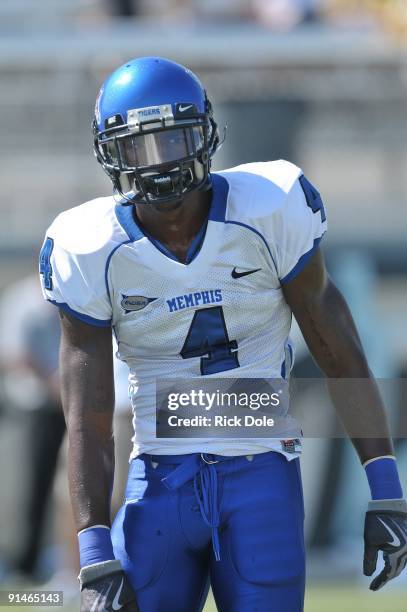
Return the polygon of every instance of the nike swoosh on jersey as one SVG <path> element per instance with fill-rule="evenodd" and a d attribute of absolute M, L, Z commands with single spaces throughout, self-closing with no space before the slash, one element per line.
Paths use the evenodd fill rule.
<path fill-rule="evenodd" d="M 124 578 L 122 578 L 122 580 L 115 596 L 112 603 L 112 609 L 115 610 L 119 610 L 123 607 L 121 606 L 123 605 L 119 604 L 119 600 L 123 587 L 124 582 Z"/>
<path fill-rule="evenodd" d="M 178 107 L 178 111 L 181 112 L 183 112 L 193 107 L 193 105 L 191 104 L 189 105 L 183 106 L 179 105 Z"/>
<path fill-rule="evenodd" d="M 378 519 L 384 526 L 392 537 L 392 541 L 391 541 L 387 543 L 393 546 L 398 547 L 401 545 L 400 539 L 398 537 L 390 527 L 379 517 L 377 517 Z"/>
<path fill-rule="evenodd" d="M 247 270 L 242 272 L 238 272 L 236 268 L 237 267 L 234 267 L 231 273 L 232 277 L 236 279 L 239 278 L 249 275 L 261 270 L 262 269 Z"/>

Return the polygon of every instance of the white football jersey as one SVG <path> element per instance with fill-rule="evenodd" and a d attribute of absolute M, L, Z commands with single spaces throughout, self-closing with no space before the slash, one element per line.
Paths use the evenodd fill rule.
<path fill-rule="evenodd" d="M 318 193 L 305 178 L 299 168 L 289 162 L 278 161 L 247 164 L 213 174 L 213 195 L 206 231 L 198 250 L 190 263 L 182 264 L 140 230 L 134 218 L 132 205 L 119 205 L 113 197 L 98 198 L 60 214 L 49 228 L 40 258 L 40 270 L 45 298 L 85 322 L 99 326 L 112 326 L 118 343 L 118 355 L 130 367 L 129 386 L 134 418 L 133 457 L 143 452 L 154 454 L 173 454 L 203 452 L 231 455 L 244 455 L 276 450 L 292 458 L 299 453 L 286 453 L 284 445 L 276 438 L 247 439 L 164 439 L 156 437 L 155 383 L 161 378 L 212 376 L 222 378 L 276 378 L 288 376 L 293 361 L 289 337 L 292 313 L 284 298 L 281 286 L 299 272 L 317 247 L 326 227 L 325 213 Z M 211 352 L 207 345 L 223 343 L 226 350 Z"/>

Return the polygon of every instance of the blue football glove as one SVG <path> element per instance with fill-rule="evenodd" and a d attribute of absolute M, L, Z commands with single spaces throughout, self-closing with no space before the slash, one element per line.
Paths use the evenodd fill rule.
<path fill-rule="evenodd" d="M 79 577 L 81 588 L 81 601 L 80 612 L 139 612 L 135 594 L 118 560 L 111 560 L 83 567 L 80 572 Z"/>
<path fill-rule="evenodd" d="M 400 574 L 407 564 L 407 500 L 378 500 L 370 501 L 365 519 L 364 536 L 365 545 L 363 570 L 366 576 L 371 576 L 376 569 L 378 554 L 379 550 L 383 551 L 384 568 L 374 579 L 369 586 L 371 590 L 376 591 L 383 587 L 386 583 Z"/>

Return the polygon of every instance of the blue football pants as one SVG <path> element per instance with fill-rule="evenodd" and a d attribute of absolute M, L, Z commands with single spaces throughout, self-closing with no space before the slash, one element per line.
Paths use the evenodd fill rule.
<path fill-rule="evenodd" d="M 305 559 L 303 530 L 304 514 L 299 459 L 288 460 L 280 453 L 268 452 L 252 456 L 227 458 L 217 455 L 152 456 L 143 454 L 131 462 L 126 492 L 126 499 L 113 524 L 112 537 L 115 556 L 119 559 L 137 595 L 140 612 L 198 612 L 203 609 L 210 583 L 219 612 L 299 612 L 303 610 L 305 574 Z"/>

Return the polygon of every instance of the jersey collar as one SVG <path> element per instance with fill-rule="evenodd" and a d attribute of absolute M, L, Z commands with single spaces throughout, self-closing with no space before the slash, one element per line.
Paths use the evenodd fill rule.
<path fill-rule="evenodd" d="M 211 204 L 208 217 L 203 223 L 197 234 L 194 238 L 188 250 L 187 256 L 186 265 L 190 263 L 196 257 L 200 251 L 205 238 L 208 221 L 225 222 L 225 217 L 229 185 L 226 179 L 220 175 L 212 172 L 211 177 L 213 191 Z M 134 242 L 143 238 L 147 237 L 153 245 L 167 257 L 177 262 L 178 260 L 175 255 L 168 250 L 162 243 L 140 228 L 134 217 L 133 210 L 133 205 L 117 203 L 115 210 L 118 221 L 127 234 L 130 240 Z"/>

